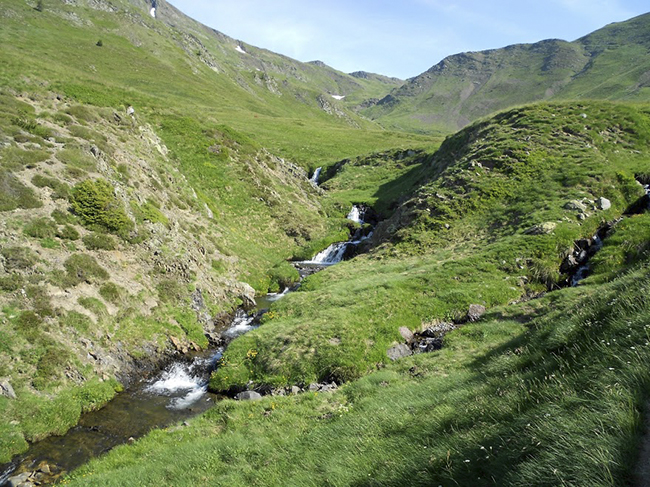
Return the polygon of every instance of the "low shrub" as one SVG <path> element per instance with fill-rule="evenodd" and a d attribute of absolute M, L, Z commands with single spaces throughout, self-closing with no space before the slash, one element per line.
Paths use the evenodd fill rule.
<path fill-rule="evenodd" d="M 22 311 L 14 321 L 14 325 L 17 331 L 23 335 L 27 339 L 31 340 L 35 338 L 40 334 L 43 323 L 42 318 L 33 311 Z"/>
<path fill-rule="evenodd" d="M 77 240 L 81 237 L 79 233 L 74 226 L 67 224 L 64 227 L 57 230 L 56 236 L 64 240 Z"/>
<path fill-rule="evenodd" d="M 5 261 L 4 266 L 7 271 L 20 270 L 25 270 L 33 266 L 37 261 L 37 257 L 30 249 L 18 247 L 8 247 L 0 249 L 0 254 L 4 257 Z"/>
<path fill-rule="evenodd" d="M 35 186 L 40 188 L 47 187 L 51 188 L 53 190 L 52 197 L 55 199 L 68 199 L 70 192 L 70 187 L 65 183 L 56 179 L 46 176 L 39 174 L 33 176 L 31 181 Z"/>
<path fill-rule="evenodd" d="M 107 282 L 102 285 L 99 290 L 99 294 L 107 301 L 111 303 L 116 305 L 121 303 L 128 294 L 125 289 L 112 282 Z"/>
<path fill-rule="evenodd" d="M 72 190 L 71 200 L 73 212 L 80 217 L 83 223 L 88 226 L 98 225 L 109 231 L 124 235 L 134 228 L 134 224 L 128 217 L 121 203 L 115 195 L 113 185 L 102 179 L 86 180 L 74 186 Z"/>
<path fill-rule="evenodd" d="M 174 304 L 178 303 L 188 295 L 186 288 L 175 279 L 163 279 L 158 283 L 157 287 L 159 298 L 162 302 Z"/>
<path fill-rule="evenodd" d="M 0 276 L 0 290 L 10 292 L 16 291 L 22 287 L 24 282 L 21 275 L 14 273 L 4 276 Z"/>
<path fill-rule="evenodd" d="M 64 264 L 67 273 L 65 285 L 74 286 L 84 281 L 92 283 L 105 280 L 109 278 L 108 272 L 98 264 L 94 258 L 87 254 L 78 253 L 73 255 L 66 260 Z"/>
<path fill-rule="evenodd" d="M 94 232 L 83 237 L 82 241 L 88 250 L 114 250 L 117 248 L 117 244 L 114 238 L 110 235 L 101 233 Z"/>
<path fill-rule="evenodd" d="M 34 219 L 27 223 L 24 228 L 23 233 L 28 236 L 35 238 L 51 238 L 55 236 L 57 232 L 57 225 L 55 221 L 47 217 L 43 217 Z"/>
<path fill-rule="evenodd" d="M 42 207 L 42 203 L 38 197 L 32 189 L 27 187 L 8 171 L 0 169 L 0 211 L 10 211 L 18 208 L 27 209 L 38 208 Z"/>
<path fill-rule="evenodd" d="M 65 316 L 61 318 L 60 323 L 62 326 L 72 328 L 79 332 L 84 333 L 88 332 L 93 324 L 91 319 L 87 316 L 83 314 L 76 311 L 69 311 Z"/>
<path fill-rule="evenodd" d="M 77 218 L 69 212 L 65 212 L 58 209 L 52 210 L 51 217 L 60 225 L 69 224 L 73 224 L 77 223 Z"/>

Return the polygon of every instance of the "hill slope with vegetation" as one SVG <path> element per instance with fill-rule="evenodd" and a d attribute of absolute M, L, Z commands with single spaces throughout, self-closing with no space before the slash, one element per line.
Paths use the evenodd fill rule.
<path fill-rule="evenodd" d="M 221 401 L 205 414 L 120 447 L 71 474 L 64 482 L 79 485 L 624 485 L 634 480 L 646 401 L 650 398 L 648 312 L 650 219 L 643 184 L 650 184 L 650 108 L 644 105 L 592 101 L 543 103 L 511 109 L 469 125 L 444 139 L 386 130 L 355 112 L 370 97 L 386 101 L 367 112 L 394 126 L 447 132 L 506 105 L 547 98 L 646 98 L 647 16 L 608 27 L 574 43 L 554 41 L 452 57 L 424 77 L 407 82 L 362 72 L 344 74 L 319 62 L 301 63 L 230 38 L 196 22 L 161 0 L 154 20 L 145 0 L 5 1 L 0 6 L 0 303 L 0 463 L 25 450 L 29 442 L 68 430 L 84 411 L 100 408 L 138 373 L 154 368 L 171 354 L 206 348 L 237 306 L 251 304 L 254 297 L 296 282 L 299 275 L 287 260 L 307 257 L 358 227 L 344 218 L 352 204 L 369 206 L 381 221 L 356 257 L 305 278 L 299 289 L 274 303 L 258 328 L 230 343 L 210 381 L 211 390 L 230 394 L 252 388 L 268 395 L 259 402 Z M 569 286 L 586 249 L 592 253 L 586 278 Z M 320 189 L 308 181 L 312 169 L 323 165 Z M 461 74 L 473 83 L 456 93 Z M 507 70 L 493 67 L 506 58 Z"/>
<path fill-rule="evenodd" d="M 309 384 L 318 380 L 343 384 L 335 393 L 306 392 L 295 396 L 272 395 L 256 403 L 224 401 L 194 422 L 154 433 L 132 446 L 123 446 L 72 475 L 79 485 L 113 485 L 133 478 L 133 483 L 307 485 L 446 485 L 625 485 L 634 479 L 645 404 L 649 396 L 647 306 L 649 250 L 648 211 L 624 215 L 645 193 L 636 179 L 646 179 L 650 150 L 650 111 L 646 108 L 594 103 L 537 105 L 506 112 L 450 136 L 436 153 L 411 156 L 409 180 L 415 189 L 380 227 L 372 251 L 309 277 L 299 289 L 274 305 L 261 327 L 231 343 L 210 385 L 216 389 Z M 602 225 L 619 220 L 592 261 L 590 275 L 575 287 L 566 287 L 560 268 L 578 240 L 591 237 Z M 429 329 L 453 329 L 442 338 L 442 350 L 390 360 L 386 351 L 405 341 L 403 326 L 416 333 Z M 342 188 L 381 157 L 354 162 L 339 174 Z M 477 321 L 464 321 L 470 304 L 482 304 L 488 311 Z M 601 210 L 596 201 L 605 196 L 612 206 Z"/>
<path fill-rule="evenodd" d="M 480 118 L 506 108 L 542 100 L 606 99 L 611 100 L 646 100 L 650 92 L 650 58 L 647 51 L 650 46 L 650 13 L 630 20 L 609 25 L 573 42 L 554 39 L 531 44 L 520 44 L 487 51 L 462 53 L 448 57 L 424 73 L 411 79 L 362 113 L 386 126 L 428 132 L 452 132 Z"/>
<path fill-rule="evenodd" d="M 323 66 L 306 64 L 239 42 L 193 21 L 165 2 L 158 2 L 158 18 L 150 18 L 146 1 L 27 2 L 12 0 L 0 4 L 1 31 L 0 112 L 0 381 L 6 394 L 0 396 L 0 462 L 27 447 L 27 442 L 64 431 L 76 423 L 81 412 L 101 406 L 141 367 L 150 368 L 172 352 L 204 347 L 236 306 L 297 279 L 299 274 L 285 261 L 303 248 L 310 249 L 347 233 L 339 214 L 321 206 L 318 190 L 308 181 L 309 168 L 378 147 L 398 147 L 409 142 L 428 145 L 431 139 L 386 132 L 357 116 L 331 95 L 377 96 L 400 81 L 380 77 L 356 78 Z"/>

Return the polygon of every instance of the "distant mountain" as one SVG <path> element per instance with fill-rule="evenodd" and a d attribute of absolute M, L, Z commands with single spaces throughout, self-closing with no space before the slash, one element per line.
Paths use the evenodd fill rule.
<path fill-rule="evenodd" d="M 454 131 L 483 116 L 508 107 L 541 100 L 581 99 L 650 100 L 650 14 L 645 14 L 628 21 L 609 25 L 572 43 L 555 39 L 529 44 L 518 44 L 499 49 L 458 54 L 446 58 L 422 74 L 413 78 L 361 113 L 390 126 L 413 130 L 432 131 Z"/>

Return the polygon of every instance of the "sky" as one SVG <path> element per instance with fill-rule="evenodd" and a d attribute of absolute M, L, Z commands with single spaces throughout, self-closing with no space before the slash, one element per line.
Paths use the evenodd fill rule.
<path fill-rule="evenodd" d="M 319 60 L 342 72 L 366 71 L 407 79 L 425 71 L 447 56 L 461 52 L 498 48 L 517 43 L 528 43 L 553 38 L 573 41 L 610 23 L 622 21 L 650 11 L 647 0 L 505 0 L 497 1 L 449 0 L 167 0 L 187 15 L 235 39 L 288 56 L 303 62 Z"/>

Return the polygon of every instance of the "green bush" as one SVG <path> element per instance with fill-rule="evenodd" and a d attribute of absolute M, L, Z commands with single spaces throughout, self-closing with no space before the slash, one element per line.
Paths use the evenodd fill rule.
<path fill-rule="evenodd" d="M 61 326 L 72 328 L 82 333 L 87 333 L 90 329 L 92 324 L 92 320 L 87 316 L 83 314 L 76 311 L 70 311 L 60 320 Z"/>
<path fill-rule="evenodd" d="M 63 285 L 74 286 L 85 281 L 92 282 L 103 281 L 109 278 L 108 272 L 100 266 L 92 256 L 85 254 L 74 254 L 66 260 L 64 264 L 67 274 L 67 278 Z"/>
<path fill-rule="evenodd" d="M 70 224 L 74 224 L 78 222 L 75 216 L 67 212 L 62 211 L 58 209 L 52 211 L 51 216 L 59 225 Z"/>
<path fill-rule="evenodd" d="M 33 266 L 37 261 L 37 257 L 30 249 L 18 247 L 7 247 L 0 250 L 0 254 L 4 257 L 5 261 L 4 267 L 7 271 L 18 270 L 25 270 Z"/>
<path fill-rule="evenodd" d="M 2 166 L 7 169 L 14 170 L 20 170 L 26 167 L 33 167 L 38 163 L 44 161 L 49 158 L 50 155 L 48 151 L 44 150 L 24 150 L 17 147 L 8 147 L 0 152 L 2 156 Z"/>
<path fill-rule="evenodd" d="M 183 285 L 176 280 L 172 279 L 164 279 L 158 283 L 157 288 L 160 300 L 165 303 L 177 304 L 187 296 L 187 290 Z"/>
<path fill-rule="evenodd" d="M 10 292 L 16 291 L 22 287 L 24 282 L 22 277 L 18 274 L 13 273 L 6 276 L 0 276 L 0 290 Z"/>
<path fill-rule="evenodd" d="M 94 232 L 85 236 L 84 236 L 82 240 L 88 250 L 114 250 L 117 248 L 117 244 L 115 240 L 112 236 L 106 234 Z"/>
<path fill-rule="evenodd" d="M 96 122 L 100 120 L 94 109 L 87 105 L 74 105 L 66 109 L 66 113 L 75 117 L 78 121 L 83 122 Z"/>
<path fill-rule="evenodd" d="M 22 311 L 15 320 L 15 327 L 26 339 L 34 339 L 40 334 L 43 323 L 41 317 L 32 311 Z"/>
<path fill-rule="evenodd" d="M 146 203 L 140 206 L 133 204 L 132 205 L 138 221 L 148 221 L 152 223 L 162 223 L 168 226 L 169 222 L 167 217 L 161 212 L 157 204 L 150 200 L 149 199 Z"/>
<path fill-rule="evenodd" d="M 47 217 L 43 217 L 41 218 L 33 219 L 25 225 L 23 232 L 26 235 L 35 238 L 51 238 L 55 236 L 57 232 L 57 226 L 55 221 Z"/>
<path fill-rule="evenodd" d="M 88 226 L 98 225 L 110 231 L 124 236 L 128 232 L 134 228 L 133 222 L 129 219 L 120 202 L 114 194 L 114 189 L 112 185 L 103 179 L 86 180 L 74 186 L 72 190 L 71 200 L 73 212 L 80 217 L 83 223 Z"/>
<path fill-rule="evenodd" d="M 112 282 L 107 282 L 101 286 L 99 290 L 99 294 L 107 301 L 115 305 L 119 304 L 123 301 L 127 294 L 125 289 Z"/>
<path fill-rule="evenodd" d="M 102 301 L 96 298 L 88 297 L 82 297 L 78 299 L 78 303 L 82 306 L 90 311 L 97 316 L 98 320 L 102 320 L 108 317 L 109 314 L 105 305 Z"/>
<path fill-rule="evenodd" d="M 33 176 L 31 183 L 40 188 L 47 187 L 51 188 L 53 190 L 52 197 L 55 199 L 66 199 L 69 197 L 70 189 L 67 184 L 56 179 L 39 174 Z"/>
<path fill-rule="evenodd" d="M 81 237 L 79 233 L 74 226 L 66 224 L 63 228 L 57 230 L 56 236 L 64 240 L 77 240 Z"/>
<path fill-rule="evenodd" d="M 27 187 L 8 171 L 0 169 L 0 211 L 10 211 L 18 208 L 29 209 L 42 207 L 42 203 L 32 189 Z"/>
<path fill-rule="evenodd" d="M 41 390 L 45 389 L 61 378 L 69 359 L 69 353 L 60 345 L 48 347 L 37 363 L 36 374 L 33 380 L 33 384 L 36 389 Z"/>
<path fill-rule="evenodd" d="M 96 169 L 96 162 L 93 157 L 80 148 L 76 147 L 66 148 L 62 150 L 57 154 L 57 158 L 63 163 L 71 167 L 88 171 L 92 171 Z"/>

